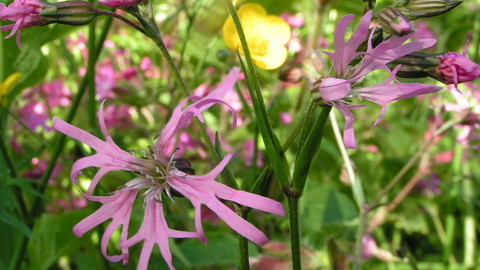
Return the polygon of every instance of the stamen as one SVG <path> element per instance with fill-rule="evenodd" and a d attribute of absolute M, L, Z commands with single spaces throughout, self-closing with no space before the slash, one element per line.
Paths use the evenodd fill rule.
<path fill-rule="evenodd" d="M 141 153 L 144 158 L 148 157 L 147 156 L 146 152 L 143 150 L 141 150 Z"/>

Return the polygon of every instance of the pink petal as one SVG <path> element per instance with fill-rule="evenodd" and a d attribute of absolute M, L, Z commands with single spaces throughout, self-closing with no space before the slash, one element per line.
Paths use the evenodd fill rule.
<path fill-rule="evenodd" d="M 110 196 L 100 197 L 102 196 L 90 196 L 83 194 L 89 200 L 101 202 L 103 205 L 91 215 L 81 221 L 73 227 L 73 232 L 77 237 L 81 237 L 83 234 L 109 219 L 113 221 L 109 224 L 102 237 L 101 246 L 102 253 L 107 260 L 114 262 L 123 260 L 124 265 L 128 259 L 128 249 L 122 247 L 122 255 L 110 256 L 107 253 L 107 245 L 109 240 L 117 228 L 122 224 L 121 240 L 127 238 L 129 221 L 133 203 L 137 194 L 137 190 L 131 190 L 129 191 L 122 191 Z"/>
<path fill-rule="evenodd" d="M 172 230 L 167 226 L 163 212 L 163 208 L 162 204 L 150 199 L 146 204 L 144 218 L 140 228 L 136 234 L 127 240 L 120 241 L 120 247 L 127 249 L 137 243 L 142 241 L 144 242 L 138 263 L 137 269 L 142 270 L 147 269 L 150 256 L 154 245 L 157 244 L 164 259 L 170 269 L 175 269 L 172 264 L 172 256 L 170 252 L 168 240 L 169 237 L 182 238 L 191 238 L 198 237 L 198 234 L 193 232 L 185 232 Z"/>

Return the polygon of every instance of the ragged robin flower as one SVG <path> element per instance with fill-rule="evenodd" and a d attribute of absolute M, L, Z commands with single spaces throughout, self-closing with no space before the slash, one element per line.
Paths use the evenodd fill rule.
<path fill-rule="evenodd" d="M 247 3 L 238 8 L 238 15 L 245 33 L 245 37 L 254 63 L 257 67 L 268 70 L 277 68 L 283 64 L 287 57 L 287 50 L 285 46 L 290 39 L 290 27 L 280 16 L 268 15 L 266 11 L 261 5 L 254 3 Z M 238 50 L 243 53 L 241 42 L 232 18 L 230 16 L 223 25 L 223 38 L 228 48 L 232 50 Z"/>
<path fill-rule="evenodd" d="M 386 110 L 386 104 L 392 101 L 439 91 L 440 87 L 415 83 L 402 83 L 390 84 L 396 81 L 394 77 L 400 67 L 399 65 L 392 71 L 387 67 L 387 63 L 401 56 L 432 46 L 436 41 L 432 39 L 422 39 L 403 44 L 414 34 L 392 37 L 373 48 L 371 41 L 372 35 L 368 36 L 370 21 L 373 13 L 369 10 L 362 18 L 357 28 L 347 42 L 344 38 L 347 27 L 354 16 L 350 15 L 344 16 L 337 25 L 334 37 L 334 44 L 335 52 L 323 52 L 332 59 L 335 75 L 328 75 L 317 80 L 314 84 L 312 89 L 313 99 L 321 106 L 335 106 L 345 116 L 344 141 L 346 146 L 350 148 L 356 148 L 356 142 L 353 128 L 354 116 L 350 110 L 364 107 L 366 105 L 352 105 L 352 99 L 357 98 L 361 100 L 365 99 L 378 104 L 382 106 L 382 110 L 374 125 L 382 118 Z M 382 69 L 390 73 L 389 78 L 380 84 L 368 86 L 359 85 L 369 73 L 378 69 Z M 357 48 L 368 38 L 368 46 L 366 52 L 356 52 Z M 360 56 L 361 60 L 355 66 L 350 66 L 353 59 Z"/>
<path fill-rule="evenodd" d="M 106 220 L 113 219 L 106 229 L 101 241 L 102 254 L 110 261 L 128 261 L 128 248 L 139 242 L 144 241 L 137 269 L 147 269 L 150 255 L 155 244 L 159 246 L 162 255 L 170 269 L 174 269 L 168 243 L 168 238 L 197 238 L 206 243 L 201 221 L 201 204 L 205 205 L 213 211 L 233 229 L 256 244 L 263 245 L 269 241 L 261 231 L 239 216 L 218 199 L 230 201 L 252 208 L 279 215 L 285 215 L 281 204 L 271 199 L 231 188 L 214 180 L 235 154 L 229 154 L 210 172 L 204 175 L 192 175 L 189 164 L 183 159 L 175 159 L 175 153 L 167 150 L 179 131 L 188 125 L 195 116 L 203 123 L 201 112 L 216 103 L 227 104 L 219 100 L 234 84 L 239 72 L 239 68 L 234 68 L 223 83 L 205 97 L 201 98 L 193 96 L 189 98 L 195 102 L 183 109 L 188 100 L 183 100 L 174 110 L 169 120 L 155 141 L 154 145 L 149 147 L 143 158 L 138 158 L 130 153 L 119 148 L 113 141 L 105 126 L 103 104 L 98 113 L 100 128 L 107 141 L 102 140 L 87 132 L 58 119 L 54 119 L 54 128 L 63 133 L 92 147 L 98 153 L 77 160 L 73 165 L 71 172 L 71 178 L 74 183 L 78 183 L 77 177 L 83 169 L 90 167 L 99 168 L 84 196 L 89 200 L 101 202 L 103 206 L 94 213 L 77 224 L 72 231 L 79 237 Z M 180 194 L 190 200 L 195 209 L 195 232 L 178 231 L 169 228 L 163 214 L 163 204 L 172 200 L 171 193 Z M 109 196 L 91 196 L 93 191 L 103 176 L 108 172 L 117 170 L 132 171 L 137 177 L 123 184 Z M 143 197 L 145 213 L 141 227 L 134 236 L 128 237 L 128 227 L 133 203 L 139 193 Z M 122 228 L 119 244 L 123 254 L 115 256 L 107 256 L 107 244 L 113 233 L 120 225 Z M 236 120 L 235 114 L 231 108 L 234 127 Z"/>

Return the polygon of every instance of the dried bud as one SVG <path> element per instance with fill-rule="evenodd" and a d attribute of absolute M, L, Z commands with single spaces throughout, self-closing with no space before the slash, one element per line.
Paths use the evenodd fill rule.
<path fill-rule="evenodd" d="M 443 14 L 449 11 L 457 6 L 462 3 L 462 1 L 442 0 L 403 0 L 405 1 L 400 1 L 393 7 L 397 9 L 407 17 L 411 20 L 415 20 L 419 18 L 431 17 Z"/>
<path fill-rule="evenodd" d="M 52 3 L 43 2 L 45 5 L 41 12 L 38 14 L 48 23 L 56 23 L 70 25 L 85 25 L 89 23 L 96 17 L 99 15 L 98 9 L 89 3 L 85 1 L 66 1 L 62 2 Z"/>
<path fill-rule="evenodd" d="M 387 7 L 379 13 L 377 17 L 379 20 L 379 25 L 388 33 L 398 36 L 403 36 L 408 34 L 412 32 L 413 28 L 409 19 L 402 14 L 401 12 L 396 9 L 389 7 Z"/>

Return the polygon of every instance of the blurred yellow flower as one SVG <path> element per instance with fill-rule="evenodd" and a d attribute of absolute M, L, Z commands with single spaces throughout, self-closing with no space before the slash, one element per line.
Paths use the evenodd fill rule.
<path fill-rule="evenodd" d="M 4 82 L 0 83 L 0 104 L 2 107 L 6 107 L 8 103 L 7 96 L 10 92 L 16 85 L 21 77 L 21 73 L 20 72 L 16 72 L 12 74 L 11 74 Z"/>
<path fill-rule="evenodd" d="M 247 3 L 238 8 L 238 15 L 241 22 L 254 64 L 260 68 L 268 70 L 277 68 L 284 63 L 287 57 L 287 50 L 285 45 L 290 39 L 290 26 L 280 17 L 272 15 L 267 15 L 266 11 L 261 5 L 254 3 Z M 226 44 L 229 49 L 235 50 L 239 47 L 242 54 L 243 52 L 239 37 L 234 24 L 232 17 L 228 17 L 223 27 L 223 37 Z"/>

